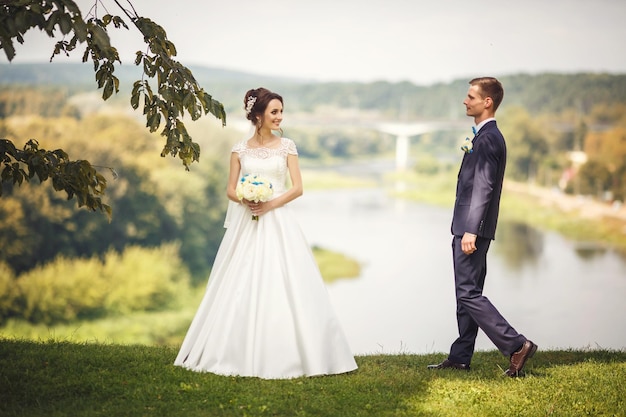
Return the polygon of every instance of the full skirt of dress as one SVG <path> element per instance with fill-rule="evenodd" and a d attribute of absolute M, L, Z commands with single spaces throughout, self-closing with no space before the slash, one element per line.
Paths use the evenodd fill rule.
<path fill-rule="evenodd" d="M 357 369 L 356 362 L 331 304 L 328 293 L 309 245 L 288 205 L 272 210 L 254 221 L 247 206 L 234 204 L 229 211 L 229 224 L 218 251 L 203 299 L 186 335 L 174 364 L 199 372 L 277 379 L 344 373 Z"/>

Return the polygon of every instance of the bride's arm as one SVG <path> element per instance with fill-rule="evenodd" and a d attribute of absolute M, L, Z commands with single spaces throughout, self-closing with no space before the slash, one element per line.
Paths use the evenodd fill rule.
<path fill-rule="evenodd" d="M 298 155 L 292 154 L 287 155 L 287 164 L 292 185 L 291 188 L 281 195 L 265 203 L 268 207 L 269 210 L 280 207 L 299 197 L 303 194 L 303 187 L 301 174 L 299 164 Z"/>
<path fill-rule="evenodd" d="M 237 197 L 236 192 L 236 188 L 239 180 L 239 176 L 241 167 L 238 153 L 232 151 L 230 161 L 230 168 L 227 187 L 227 195 L 230 200 L 239 203 L 240 201 Z"/>

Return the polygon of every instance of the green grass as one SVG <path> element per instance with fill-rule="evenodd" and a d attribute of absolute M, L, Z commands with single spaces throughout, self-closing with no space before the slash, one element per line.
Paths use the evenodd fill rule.
<path fill-rule="evenodd" d="M 394 191 L 392 194 L 398 197 L 444 207 L 451 207 L 454 205 L 456 182 L 456 176 L 451 172 L 444 172 L 434 175 L 421 175 L 411 171 L 403 173 L 393 173 L 386 175 L 385 180 L 389 183 L 403 182 L 406 188 L 404 191 Z"/>
<path fill-rule="evenodd" d="M 528 362 L 526 378 L 512 379 L 501 375 L 508 362 L 497 351 L 476 352 L 472 372 L 427 370 L 425 365 L 442 360 L 443 354 L 413 355 L 370 355 L 357 357 L 358 370 L 350 374 L 274 381 L 254 378 L 228 377 L 191 372 L 171 365 L 177 352 L 175 348 L 97 344 L 78 344 L 60 341 L 34 342 L 0 339 L 0 413 L 3 417 L 20 416 L 38 417 L 71 416 L 159 416 L 176 417 L 213 416 L 541 416 L 626 416 L 626 351 L 540 351 Z"/>
<path fill-rule="evenodd" d="M 317 263 L 324 280 L 327 284 L 341 279 L 352 278 L 357 278 L 360 274 L 361 270 L 361 266 L 356 260 L 339 253 L 315 246 L 314 246 L 312 250 Z"/>

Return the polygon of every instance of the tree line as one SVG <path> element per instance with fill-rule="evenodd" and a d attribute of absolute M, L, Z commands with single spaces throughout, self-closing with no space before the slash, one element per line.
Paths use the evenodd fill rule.
<path fill-rule="evenodd" d="M 213 95 L 219 98 L 228 113 L 241 110 L 243 94 L 250 88 L 257 86 L 265 86 L 282 94 L 286 99 L 286 110 L 290 112 L 311 112 L 323 105 L 339 108 L 353 108 L 365 111 L 373 110 L 391 119 L 409 120 L 433 118 L 438 119 L 465 118 L 461 103 L 466 93 L 469 80 L 462 79 L 429 85 L 419 85 L 409 82 L 312 82 L 305 80 L 278 78 L 203 67 L 190 67 L 199 84 L 210 86 Z M 613 106 L 626 103 L 626 74 L 588 73 L 565 74 L 555 73 L 531 74 L 517 74 L 498 76 L 505 88 L 505 97 L 502 107 L 519 106 L 527 109 L 533 117 L 548 113 L 557 115 L 574 111 L 586 115 L 599 105 Z M 0 64 L 0 84 L 31 86 L 56 86 L 74 92 L 79 89 L 92 91 L 95 84 L 92 71 L 88 66 L 79 64 Z M 137 68 L 122 65 L 117 69 L 121 91 L 131 92 L 133 80 L 142 74 Z"/>
<path fill-rule="evenodd" d="M 109 182 L 107 201 L 117 212 L 109 222 L 105 216 L 93 214 L 85 210 L 77 210 L 74 204 L 45 184 L 25 183 L 20 186 L 4 182 L 0 208 L 0 257 L 18 274 L 51 260 L 60 255 L 71 257 L 87 257 L 113 249 L 120 252 L 127 246 L 157 247 L 168 242 L 181 241 L 181 257 L 194 277 L 201 277 L 209 269 L 223 230 L 222 225 L 226 199 L 225 194 L 226 158 L 230 141 L 228 134 L 220 136 L 220 140 L 212 140 L 204 155 L 202 165 L 190 172 L 183 171 L 169 159 L 160 157 L 151 134 L 145 131 L 136 120 L 119 114 L 87 116 L 81 119 L 70 117 L 43 118 L 35 115 L 0 120 L 1 137 L 13 137 L 18 142 L 34 137 L 47 138 L 40 143 L 51 148 L 62 147 L 70 149 L 101 167 L 111 167 L 113 171 L 102 169 Z"/>

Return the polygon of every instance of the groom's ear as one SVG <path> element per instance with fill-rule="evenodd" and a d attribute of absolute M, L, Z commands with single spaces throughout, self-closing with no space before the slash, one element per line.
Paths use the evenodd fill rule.
<path fill-rule="evenodd" d="M 485 108 L 491 108 L 493 105 L 493 99 L 489 96 L 485 98 L 484 101 Z"/>

